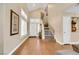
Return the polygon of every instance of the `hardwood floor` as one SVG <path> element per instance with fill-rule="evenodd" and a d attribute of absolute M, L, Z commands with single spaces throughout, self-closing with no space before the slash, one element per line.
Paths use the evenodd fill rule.
<path fill-rule="evenodd" d="M 72 49 L 71 45 L 68 45 L 62 46 L 54 41 L 52 40 L 43 40 L 36 38 L 30 38 L 25 41 L 27 42 L 24 42 L 24 43 L 21 47 L 16 50 L 15 54 L 18 55 L 53 55 L 57 52 L 56 51 L 64 49 Z"/>

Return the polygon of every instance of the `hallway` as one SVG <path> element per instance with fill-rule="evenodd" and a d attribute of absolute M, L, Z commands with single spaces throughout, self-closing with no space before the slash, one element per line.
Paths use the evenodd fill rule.
<path fill-rule="evenodd" d="M 18 49 L 16 50 L 15 54 L 18 55 L 50 55 L 55 54 L 57 50 L 65 49 L 69 49 L 73 48 L 69 45 L 66 45 L 62 47 L 61 45 L 57 43 L 53 40 L 43 40 L 36 38 L 30 38 L 28 39 L 27 39 L 25 43 Z"/>
<path fill-rule="evenodd" d="M 79 9 L 79 7 L 75 6 L 77 4 L 73 3 L 74 4 L 66 3 L 67 4 L 63 3 L 57 3 L 59 4 L 55 3 L 56 4 L 52 3 L 19 3 L 21 4 L 17 3 L 13 3 L 15 4 L 11 3 L 11 5 L 9 2 L 8 4 L 4 3 L 5 4 L 0 4 L 0 19 L 1 17 L 0 24 L 0 34 L 1 32 L 0 37 L 0 55 L 13 55 L 11 54 L 20 55 L 50 55 L 54 54 L 58 51 L 64 49 L 71 49 L 71 45 L 63 45 L 62 47 L 62 44 L 74 44 L 78 43 L 79 45 L 79 20 L 78 22 L 79 18 L 79 14 L 77 13 Z M 73 24 L 77 25 L 76 26 L 75 28 L 76 28 L 75 32 L 70 31 L 75 27 L 72 28 L 72 24 L 74 26 Z M 29 36 L 36 36 L 40 38 L 29 38 L 28 38 Z M 72 9 L 69 9 L 69 7 L 71 8 L 72 5 L 73 7 Z M 72 21 L 73 21 L 75 22 L 72 23 Z M 71 13 L 73 12 L 74 10 L 74 13 Z M 54 40 L 55 38 L 56 40 L 56 41 Z M 70 12 L 71 10 L 72 12 Z M 27 37 L 28 39 L 26 39 Z"/>

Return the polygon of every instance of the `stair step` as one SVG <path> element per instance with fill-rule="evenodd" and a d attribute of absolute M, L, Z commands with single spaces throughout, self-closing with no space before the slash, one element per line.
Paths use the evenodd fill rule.
<path fill-rule="evenodd" d="M 45 36 L 45 39 L 54 39 L 54 36 Z"/>
<path fill-rule="evenodd" d="M 44 30 L 49 30 L 49 28 L 44 28 Z"/>
<path fill-rule="evenodd" d="M 45 35 L 52 35 L 52 32 L 48 31 L 45 31 Z"/>
<path fill-rule="evenodd" d="M 49 39 L 54 39 L 54 35 L 53 34 L 50 30 L 49 25 L 48 27 L 44 27 L 45 34 L 44 32 L 45 36 L 45 39 L 51 40 Z"/>
<path fill-rule="evenodd" d="M 50 28 L 48 27 L 43 27 L 46 28 Z"/>
<path fill-rule="evenodd" d="M 44 35 L 47 36 L 53 36 L 51 35 Z"/>

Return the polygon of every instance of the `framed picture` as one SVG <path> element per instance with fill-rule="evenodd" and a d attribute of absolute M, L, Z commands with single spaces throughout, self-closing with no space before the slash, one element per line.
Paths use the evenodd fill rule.
<path fill-rule="evenodd" d="M 15 12 L 12 10 L 10 10 L 10 35 L 14 35 L 19 33 L 19 15 Z"/>

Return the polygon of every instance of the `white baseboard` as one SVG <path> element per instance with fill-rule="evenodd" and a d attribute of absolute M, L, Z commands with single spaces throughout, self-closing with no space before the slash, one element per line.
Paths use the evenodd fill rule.
<path fill-rule="evenodd" d="M 29 36 L 27 37 L 17 46 L 15 46 L 17 47 L 13 49 L 8 55 L 12 55 L 23 43 L 29 38 Z"/>
<path fill-rule="evenodd" d="M 79 42 L 70 42 L 70 44 L 79 44 Z"/>
<path fill-rule="evenodd" d="M 65 44 L 57 40 L 55 41 L 61 45 L 63 45 Z"/>
<path fill-rule="evenodd" d="M 60 45 L 64 45 L 65 44 L 57 40 L 56 36 L 55 34 L 54 37 L 56 40 L 56 42 L 60 44 Z"/>
<path fill-rule="evenodd" d="M 57 40 L 55 41 L 61 45 L 67 44 L 67 43 L 63 43 Z M 79 44 L 79 42 L 69 42 L 68 44 Z"/>

